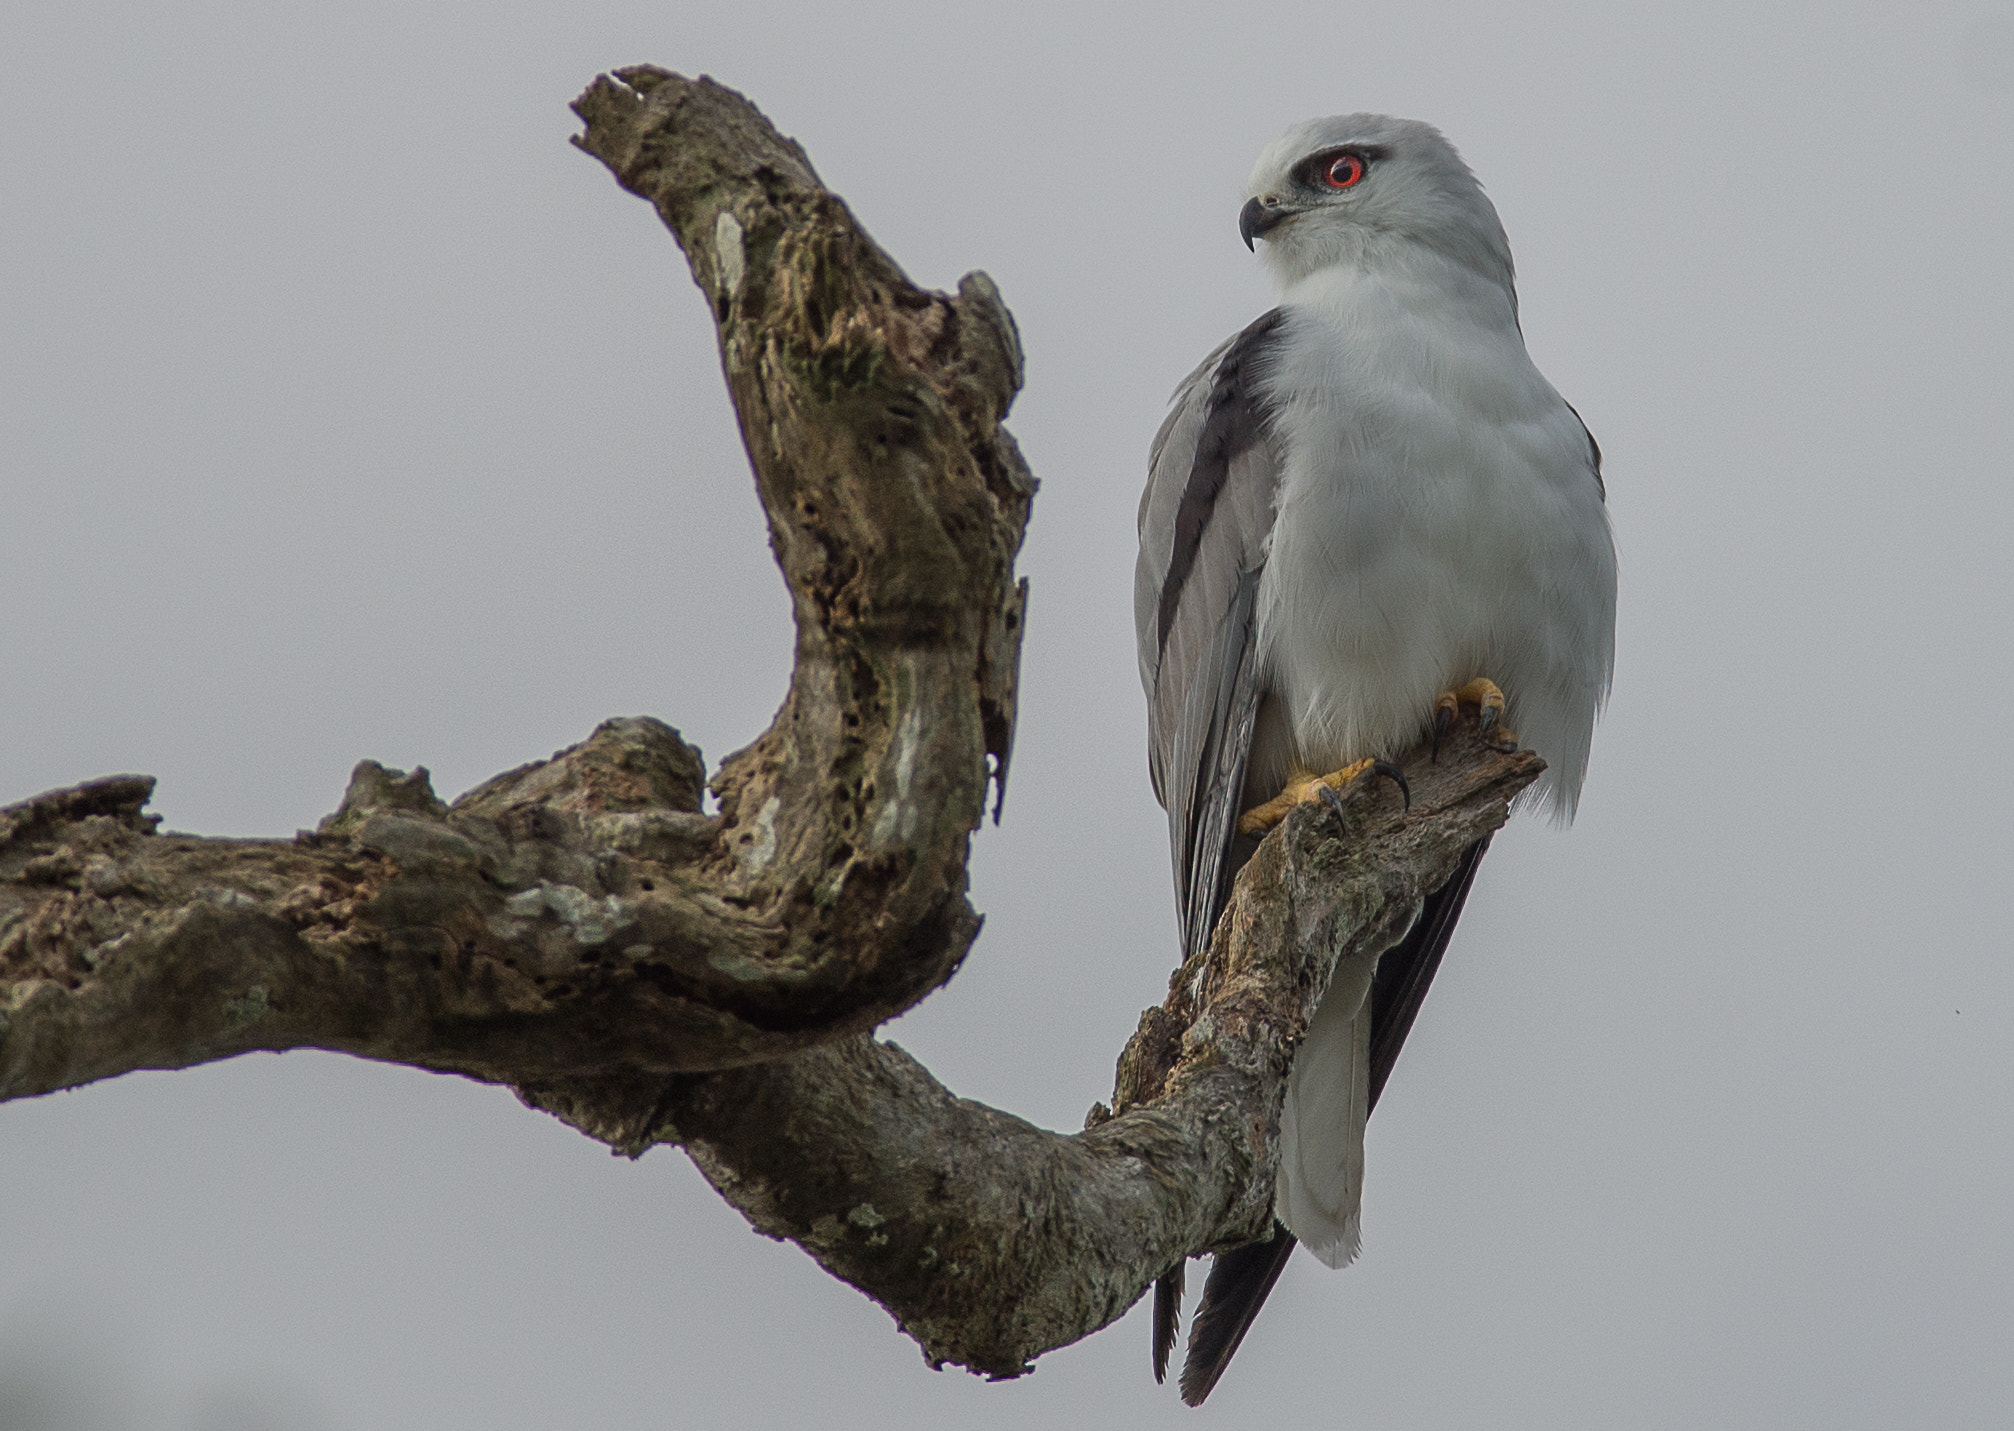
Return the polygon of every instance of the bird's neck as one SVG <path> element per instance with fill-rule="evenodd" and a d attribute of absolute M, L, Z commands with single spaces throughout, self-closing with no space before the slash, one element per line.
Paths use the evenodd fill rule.
<path fill-rule="evenodd" d="M 1378 312 L 1392 312 L 1489 329 L 1517 330 L 1515 290 L 1505 281 L 1419 244 L 1371 247 L 1303 274 L 1281 286 L 1282 307 L 1302 309 L 1353 325 Z"/>

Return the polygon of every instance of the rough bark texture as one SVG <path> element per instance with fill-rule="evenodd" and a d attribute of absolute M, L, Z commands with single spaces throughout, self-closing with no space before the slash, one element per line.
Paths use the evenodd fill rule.
<path fill-rule="evenodd" d="M 1413 812 L 1401 815 L 1398 796 L 1383 782 L 1354 786 L 1341 821 L 1320 804 L 1299 806 L 1242 872 L 1209 952 L 1174 974 L 1165 1003 L 1147 1012 L 1119 1062 L 1115 1114 L 1096 1105 L 1082 1134 L 1061 1135 L 954 1096 L 897 1047 L 860 1038 L 757 1067 L 678 1080 L 662 1107 L 665 1140 L 682 1142 L 710 1182 L 762 1232 L 799 1243 L 830 1271 L 885 1304 L 934 1363 L 958 1363 L 997 1377 L 1017 1375 L 1037 1356 L 1114 1321 L 1181 1257 L 1249 1242 L 1271 1233 L 1278 1118 L 1289 1060 L 1338 959 L 1373 958 L 1403 938 L 1426 894 L 1444 882 L 1469 844 L 1504 823 L 1510 799 L 1544 768 L 1532 752 L 1501 756 L 1469 740 L 1436 763 L 1412 759 Z"/>
<path fill-rule="evenodd" d="M 775 724 L 714 777 L 722 825 L 702 875 L 729 908 L 746 951 L 730 974 L 747 1035 L 717 1063 L 773 1054 L 776 1034 L 872 1028 L 950 977 L 978 929 L 965 895 L 967 842 L 985 807 L 989 770 L 1004 796 L 1025 591 L 1012 574 L 1036 485 L 1001 422 L 1023 378 L 1018 335 L 990 279 L 971 273 L 955 298 L 915 287 L 820 183 L 803 153 L 735 92 L 642 66 L 598 79 L 573 106 L 587 124 L 579 145 L 605 163 L 625 188 L 651 202 L 677 239 L 716 316 L 723 366 L 797 618 L 793 685 Z"/>
<path fill-rule="evenodd" d="M 817 180 L 803 154 L 731 90 L 641 67 L 602 77 L 577 101 L 585 148 L 658 209 L 714 306 L 723 362 L 798 622 L 794 682 L 773 726 L 713 777 L 720 813 L 703 813 L 703 761 L 670 727 L 648 717 L 608 721 L 585 742 L 442 804 L 425 777 L 361 763 L 336 814 L 290 841 L 215 840 L 155 832 L 148 777 L 116 776 L 0 809 L 0 1099 L 33 1095 L 141 1068 L 176 1068 L 258 1049 L 324 1048 L 497 1082 L 625 1153 L 677 1142 L 760 1231 L 791 1240 L 890 1309 L 931 1358 L 1002 1376 L 1114 1319 L 1173 1261 L 1266 1231 L 1282 1075 L 1336 958 L 1370 958 L 1393 943 L 1469 843 L 1497 825 L 1541 764 L 1459 739 L 1434 764 L 1415 754 L 1411 814 L 1384 784 L 1352 789 L 1344 815 L 1299 808 L 1246 868 L 1210 952 L 1180 971 L 1121 1059 L 1115 1102 L 1078 1135 L 1058 1135 L 950 1094 L 902 1051 L 865 1034 L 949 978 L 976 933 L 964 865 L 990 782 L 1005 787 L 1024 590 L 1011 570 L 1035 485 L 1000 422 L 1021 378 L 1014 324 L 983 274 L 966 278 L 956 298 L 915 289 Z"/>

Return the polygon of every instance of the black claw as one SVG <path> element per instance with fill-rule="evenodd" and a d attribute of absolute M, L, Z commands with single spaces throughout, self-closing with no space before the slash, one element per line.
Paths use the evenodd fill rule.
<path fill-rule="evenodd" d="M 1455 718 L 1455 711 L 1446 707 L 1436 707 L 1432 725 L 1432 739 L 1430 757 L 1430 763 L 1437 763 L 1438 753 L 1443 740 L 1452 728 Z"/>
<path fill-rule="evenodd" d="M 1492 738 L 1492 734 L 1500 728 L 1500 711 L 1485 706 L 1479 713 L 1478 736 L 1484 747 L 1500 753 L 1514 753 L 1519 747 L 1514 739 Z"/>
<path fill-rule="evenodd" d="M 1387 778 L 1397 785 L 1402 796 L 1405 810 L 1410 811 L 1410 790 L 1408 781 L 1402 769 L 1394 763 L 1385 759 L 1376 759 L 1371 764 L 1369 773 Z M 1346 806 L 1343 798 L 1337 789 L 1323 781 L 1317 783 L 1317 793 L 1320 800 L 1341 823 L 1345 818 Z"/>
<path fill-rule="evenodd" d="M 1404 811 L 1410 812 L 1410 790 L 1408 781 L 1402 769 L 1389 760 L 1376 759 L 1371 766 L 1372 773 L 1382 776 L 1396 783 L 1402 795 Z"/>

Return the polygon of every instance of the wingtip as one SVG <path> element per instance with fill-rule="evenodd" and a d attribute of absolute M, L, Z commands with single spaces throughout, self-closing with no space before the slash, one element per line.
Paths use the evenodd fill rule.
<path fill-rule="evenodd" d="M 1192 1321 L 1188 1349 L 1179 1385 L 1183 1402 L 1192 1407 L 1200 1406 L 1217 1384 L 1284 1268 L 1297 1242 L 1292 1233 L 1277 1225 L 1269 1242 L 1240 1247 L 1216 1257 L 1201 1303 Z"/>
<path fill-rule="evenodd" d="M 1214 1363 L 1206 1368 L 1190 1364 L 1185 1366 L 1179 1382 L 1180 1397 L 1184 1404 L 1192 1408 L 1199 1408 L 1210 1394 L 1228 1363 L 1228 1360 Z"/>
<path fill-rule="evenodd" d="M 1185 1260 L 1156 1281 L 1154 1290 L 1152 1359 L 1154 1376 L 1157 1384 L 1164 1383 L 1171 1354 L 1179 1333 L 1180 1312 L 1184 1291 L 1186 1264 Z"/>

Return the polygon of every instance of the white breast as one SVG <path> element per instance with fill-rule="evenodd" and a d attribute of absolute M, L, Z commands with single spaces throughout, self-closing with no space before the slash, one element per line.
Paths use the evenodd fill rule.
<path fill-rule="evenodd" d="M 1324 772 L 1366 755 L 1392 754 L 1420 737 L 1439 692 L 1486 675 L 1506 691 L 1509 723 L 1550 765 L 1537 797 L 1562 819 L 1570 819 L 1581 784 L 1594 717 L 1611 669 L 1615 568 L 1607 520 L 1580 422 L 1529 360 L 1504 290 L 1441 260 L 1400 271 L 1323 270 L 1286 294 L 1290 328 L 1272 384 L 1284 476 L 1259 602 L 1259 654 L 1275 700 L 1254 752 L 1251 787 L 1276 791 L 1293 763 Z"/>

